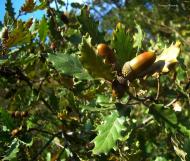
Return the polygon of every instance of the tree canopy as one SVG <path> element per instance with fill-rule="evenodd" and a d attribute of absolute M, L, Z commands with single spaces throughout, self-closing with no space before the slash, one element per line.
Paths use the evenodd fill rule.
<path fill-rule="evenodd" d="M 154 161 L 190 161 L 190 156 L 190 69 L 190 22 L 190 2 L 186 0 L 132 0 L 101 0 L 87 1 L 83 4 L 60 0 L 25 0 L 18 13 L 15 13 L 11 0 L 7 0 L 5 6 L 6 13 L 0 27 L 0 160 L 21 160 L 25 161 L 44 160 L 49 161 L 62 160 L 89 160 Z M 21 16 L 38 11 L 43 9 L 44 13 L 41 19 L 31 18 L 25 21 L 20 18 Z"/>

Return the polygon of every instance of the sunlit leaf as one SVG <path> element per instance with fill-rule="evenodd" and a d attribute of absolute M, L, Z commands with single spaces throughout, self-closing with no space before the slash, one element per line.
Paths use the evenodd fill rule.
<path fill-rule="evenodd" d="M 119 117 L 118 113 L 114 111 L 112 114 L 106 117 L 105 116 L 104 122 L 103 124 L 98 126 L 97 129 L 98 130 L 98 134 L 94 139 L 92 142 L 96 145 L 95 146 L 92 151 L 94 155 L 95 154 L 108 153 L 112 148 L 116 148 L 116 141 L 121 139 L 122 138 L 121 131 L 125 130 L 125 126 L 123 124 L 125 120 L 125 118 L 123 117 Z"/>
<path fill-rule="evenodd" d="M 48 30 L 48 26 L 47 21 L 44 15 L 42 19 L 40 22 L 38 29 L 40 40 L 43 42 L 45 42 L 47 36 Z"/>
<path fill-rule="evenodd" d="M 35 1 L 33 0 L 25 0 L 25 2 L 21 8 L 21 11 L 24 12 L 25 12 L 29 13 L 33 11 L 35 6 Z"/>
<path fill-rule="evenodd" d="M 177 123 L 177 117 L 175 113 L 176 112 L 168 108 L 163 108 L 165 107 L 161 104 L 153 104 L 150 108 L 152 114 L 153 114 L 155 118 L 160 119 L 166 122 L 166 123 L 170 123 L 172 125 L 176 125 Z"/>
<path fill-rule="evenodd" d="M 137 33 L 135 33 L 133 37 L 134 41 L 133 47 L 136 48 L 137 48 L 137 55 L 139 52 L 139 50 L 142 46 L 142 42 L 144 38 L 144 35 L 142 30 L 140 26 L 141 25 L 136 24 L 138 25 L 136 25 Z"/>
<path fill-rule="evenodd" d="M 19 151 L 19 145 L 20 145 L 18 140 L 15 138 L 12 142 L 9 148 L 5 153 L 5 155 L 3 159 L 1 160 L 4 161 L 8 161 L 6 160 L 10 161 L 14 160 L 17 156 L 17 154 Z"/>
<path fill-rule="evenodd" d="M 113 38 L 111 42 L 112 47 L 115 49 L 116 53 L 116 58 L 117 62 L 120 67 L 124 65 L 123 64 L 127 61 L 128 61 L 134 57 L 135 55 L 136 54 L 132 51 L 133 47 L 133 44 L 131 36 L 130 36 L 128 31 L 127 33 L 125 26 L 123 24 L 119 23 L 118 23 L 115 30 L 114 30 L 113 34 Z"/>
<path fill-rule="evenodd" d="M 49 54 L 48 60 L 51 62 L 52 62 L 53 66 L 60 72 L 67 75 L 71 76 L 75 76 L 76 78 L 83 79 L 89 79 L 91 78 L 87 72 L 82 66 L 77 56 L 73 55 L 71 55 L 64 53 L 57 53 L 56 55 L 54 54 Z"/>
<path fill-rule="evenodd" d="M 13 30 L 9 32 L 8 38 L 7 40 L 3 42 L 3 45 L 8 48 L 18 45 L 29 43 L 31 39 L 31 35 L 32 36 L 28 29 L 20 19 L 19 22 L 18 20 L 16 26 Z"/>

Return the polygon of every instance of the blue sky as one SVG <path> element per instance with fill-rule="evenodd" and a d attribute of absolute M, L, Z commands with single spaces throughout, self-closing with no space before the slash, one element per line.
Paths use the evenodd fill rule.
<path fill-rule="evenodd" d="M 24 4 L 25 0 L 12 0 L 13 6 L 15 10 L 16 14 L 17 17 L 20 7 Z M 31 14 L 28 14 L 21 17 L 23 20 L 26 20 L 31 17 L 40 18 L 42 16 L 44 12 L 42 11 L 38 11 Z M 3 21 L 5 13 L 5 6 L 6 0 L 0 0 L 0 8 L 1 6 L 0 15 L 0 21 Z M 83 0 L 69 0 L 69 3 L 74 2 L 78 2 L 80 3 L 85 1 Z"/>
<path fill-rule="evenodd" d="M 25 0 L 12 0 L 13 6 L 14 10 L 15 8 L 16 16 L 17 16 L 19 12 L 19 10 L 23 4 L 24 4 Z M 20 17 L 23 19 L 28 19 L 30 17 L 40 18 L 43 13 L 43 11 L 37 11 L 37 12 L 30 14 L 28 14 Z M 0 21 L 3 21 L 5 13 L 5 6 L 6 0 L 0 0 L 1 11 L 0 14 Z"/>

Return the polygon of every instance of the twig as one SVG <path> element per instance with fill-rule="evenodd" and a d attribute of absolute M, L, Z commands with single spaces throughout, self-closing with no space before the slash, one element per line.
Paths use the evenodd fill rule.
<path fill-rule="evenodd" d="M 157 78 L 157 92 L 155 100 L 158 100 L 160 93 L 160 74 Z"/>
<path fill-rule="evenodd" d="M 55 0 L 55 5 L 58 12 L 59 10 L 59 9 L 58 5 L 57 0 Z"/>
<path fill-rule="evenodd" d="M 35 131 L 46 134 L 53 136 L 54 134 L 51 133 L 47 131 L 36 128 L 30 128 L 27 132 Z"/>
<path fill-rule="evenodd" d="M 169 103 L 166 105 L 165 106 L 165 107 L 169 107 L 170 106 L 177 101 L 177 98 L 174 99 Z"/>
<path fill-rule="evenodd" d="M 68 7 L 69 3 L 68 0 L 67 0 L 66 5 L 66 13 L 68 11 Z"/>

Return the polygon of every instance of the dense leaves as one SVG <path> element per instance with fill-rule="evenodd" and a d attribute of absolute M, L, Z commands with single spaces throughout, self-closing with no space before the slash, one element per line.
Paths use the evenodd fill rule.
<path fill-rule="evenodd" d="M 6 13 L 0 29 L 0 160 L 34 160 L 107 160 L 138 161 L 143 160 L 169 161 L 190 160 L 190 101 L 189 41 L 190 31 L 188 2 L 183 0 L 175 1 L 149 1 L 145 0 L 121 1 L 102 0 L 86 3 L 88 5 L 59 0 L 45 1 L 26 0 L 16 15 L 11 0 L 7 0 L 5 6 Z M 150 51 L 155 53 L 156 59 L 153 64 L 146 64 L 146 68 L 139 69 L 139 73 L 132 71 L 134 79 L 129 80 L 122 73 L 123 65 L 141 53 L 147 53 Z M 44 10 L 40 20 L 34 17 L 24 21 L 21 16 L 28 13 L 33 13 L 38 10 Z M 102 43 L 104 47 L 100 53 Z M 129 70 L 136 69 L 129 66 Z M 135 67 L 140 66 L 133 63 Z"/>

